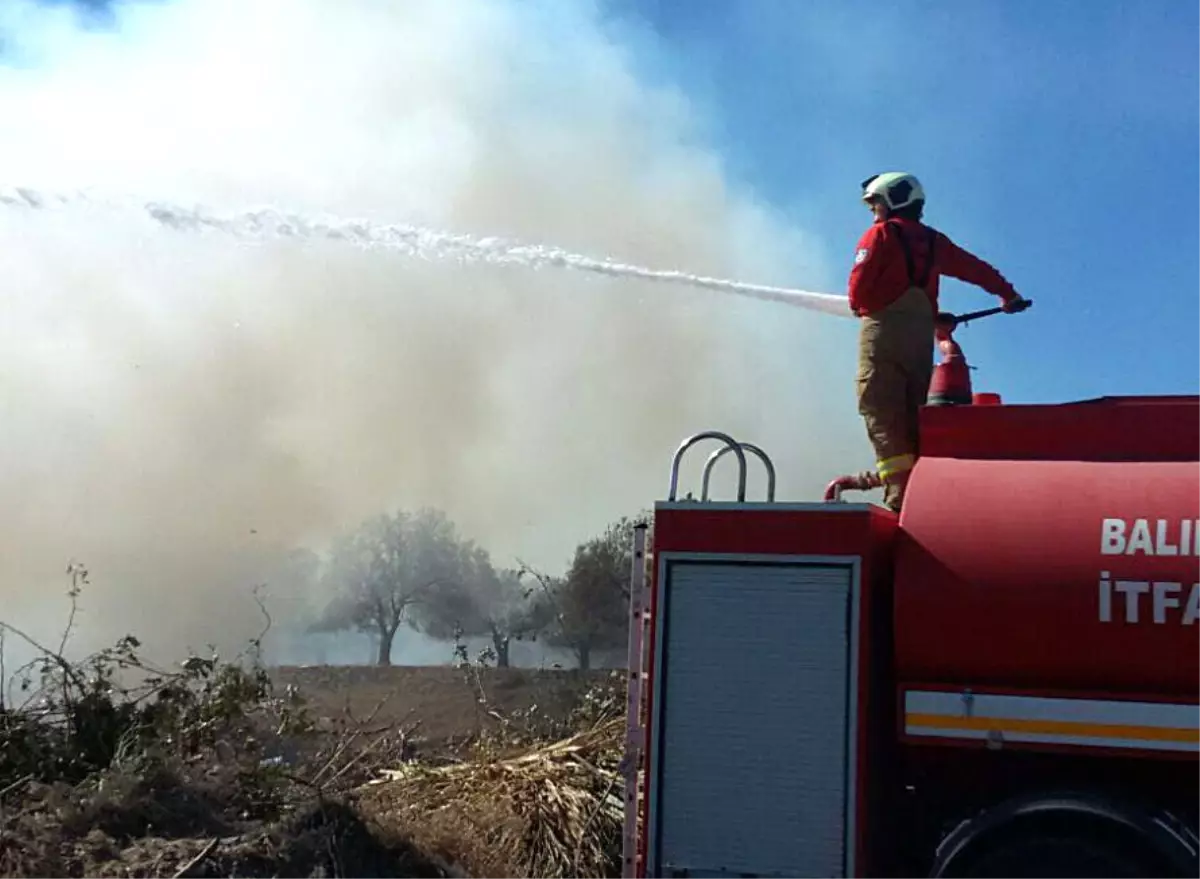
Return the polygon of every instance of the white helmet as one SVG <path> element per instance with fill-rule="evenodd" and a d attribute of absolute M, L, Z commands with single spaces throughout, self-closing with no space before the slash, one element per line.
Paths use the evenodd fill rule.
<path fill-rule="evenodd" d="M 902 172 L 886 172 L 869 178 L 862 183 L 864 200 L 876 197 L 881 198 L 891 211 L 898 210 L 919 201 L 924 201 L 925 195 L 923 188 L 915 176 Z"/>

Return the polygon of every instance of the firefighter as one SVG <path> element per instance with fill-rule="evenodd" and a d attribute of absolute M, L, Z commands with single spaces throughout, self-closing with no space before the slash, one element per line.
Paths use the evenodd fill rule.
<path fill-rule="evenodd" d="M 860 319 L 859 354 L 856 381 L 858 409 L 877 458 L 875 474 L 863 488 L 883 486 L 885 506 L 899 513 L 910 471 L 918 454 L 918 413 L 926 401 L 932 376 L 935 321 L 938 310 L 938 279 L 942 274 L 973 284 L 1001 298 L 1005 311 L 1012 311 L 1023 299 L 994 267 L 953 243 L 946 235 L 921 223 L 926 196 L 920 182 L 910 173 L 890 172 L 871 177 L 862 184 L 862 198 L 876 219 L 859 241 L 849 279 L 849 307 Z"/>

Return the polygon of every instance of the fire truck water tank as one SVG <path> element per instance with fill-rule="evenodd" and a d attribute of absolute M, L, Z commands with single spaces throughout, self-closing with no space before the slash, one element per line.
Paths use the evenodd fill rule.
<path fill-rule="evenodd" d="M 1095 692 L 1195 701 L 1200 673 L 1200 466 L 1195 462 L 1163 461 L 979 460 L 937 457 L 922 459 L 910 482 L 895 557 L 894 598 L 897 674 L 901 682 L 969 688 L 1021 688 L 1068 695 Z"/>

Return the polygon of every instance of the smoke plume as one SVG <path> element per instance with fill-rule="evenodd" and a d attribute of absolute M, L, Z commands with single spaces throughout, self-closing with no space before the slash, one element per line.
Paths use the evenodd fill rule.
<path fill-rule="evenodd" d="M 713 292 L 545 269 L 438 263 L 326 241 L 239 241 L 217 234 L 166 229 L 142 216 L 73 212 L 0 211 L 0 260 L 5 312 L 0 325 L 0 601 L 5 618 L 49 639 L 65 612 L 65 564 L 79 558 L 92 570 L 78 626 L 89 646 L 132 631 L 160 654 L 236 644 L 261 628 L 250 587 L 264 580 L 286 620 L 321 597 L 280 595 L 271 575 L 290 546 L 316 546 L 378 511 L 439 505 L 504 563 L 518 556 L 560 570 L 578 541 L 665 495 L 670 456 L 684 435 L 715 427 L 764 446 L 777 462 L 780 498 L 810 499 L 835 472 L 870 464 L 852 402 L 853 323 Z M 618 27 L 591 5 L 460 0 L 192 0 L 116 6 L 111 28 L 86 29 L 69 9 L 6 0 L 0 20 L 8 67 L 0 68 L 0 182 L 55 188 L 89 187 L 227 208 L 263 205 L 512 238 L 637 265 L 770 284 L 837 290 L 818 245 L 726 175 L 717 152 L 702 141 L 704 120 L 682 94 L 650 83 Z M 697 492 L 706 448 L 696 450 L 681 486 Z M 724 459 L 713 491 L 729 496 L 733 461 Z M 751 496 L 765 484 L 752 469 Z"/>

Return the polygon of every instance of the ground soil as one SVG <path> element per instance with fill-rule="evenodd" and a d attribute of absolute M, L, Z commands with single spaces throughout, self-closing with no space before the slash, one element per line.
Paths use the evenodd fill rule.
<path fill-rule="evenodd" d="M 290 685 L 296 687 L 309 706 L 311 714 L 332 728 L 360 723 L 373 715 L 372 725 L 417 726 L 414 736 L 427 747 L 438 748 L 497 727 L 495 712 L 509 718 L 530 718 L 561 722 L 575 705 L 579 696 L 587 687 L 611 676 L 614 672 L 535 669 L 462 669 L 446 666 L 394 667 L 352 666 L 294 666 L 276 668 L 271 674 L 278 692 Z"/>

